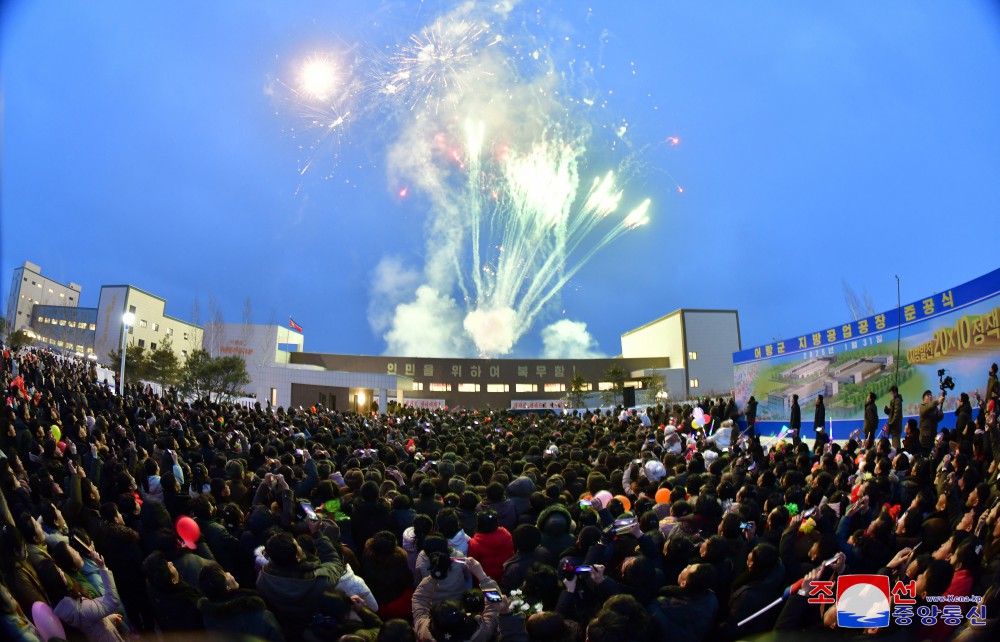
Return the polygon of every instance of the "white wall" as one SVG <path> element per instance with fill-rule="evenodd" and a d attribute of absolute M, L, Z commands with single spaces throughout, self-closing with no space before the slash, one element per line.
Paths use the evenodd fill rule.
<path fill-rule="evenodd" d="M 737 313 L 733 311 L 684 311 L 684 324 L 687 341 L 687 352 L 697 352 L 697 359 L 687 361 L 688 379 L 698 379 L 699 387 L 688 390 L 691 396 L 699 396 L 712 392 L 728 395 L 733 386 L 733 370 L 732 353 L 740 350 L 740 344 Z"/>

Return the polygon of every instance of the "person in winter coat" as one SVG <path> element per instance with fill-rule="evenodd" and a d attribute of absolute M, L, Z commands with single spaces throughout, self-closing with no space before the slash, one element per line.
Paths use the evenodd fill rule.
<path fill-rule="evenodd" d="M 406 553 L 408 565 L 413 573 L 416 581 L 423 578 L 418 574 L 417 567 L 417 561 L 421 552 L 424 547 L 424 540 L 432 531 L 434 527 L 434 522 L 428 515 L 418 515 L 414 518 L 414 525 L 404 531 L 402 541 L 402 547 Z"/>
<path fill-rule="evenodd" d="M 724 420 L 712 434 L 707 437 L 705 441 L 712 444 L 722 452 L 724 453 L 728 451 L 731 443 L 733 428 L 733 424 L 731 420 Z"/>
<path fill-rule="evenodd" d="M 452 508 L 445 508 L 438 512 L 436 523 L 437 529 L 448 541 L 449 547 L 459 551 L 467 557 L 470 538 L 461 527 L 456 510 Z"/>
<path fill-rule="evenodd" d="M 117 612 L 122 608 L 113 577 L 106 567 L 103 559 L 96 551 L 90 556 L 100 570 L 101 580 L 105 590 L 105 594 L 97 598 L 90 599 L 73 590 L 64 573 L 52 562 L 43 563 L 40 575 L 54 613 L 62 622 L 83 632 L 89 642 L 124 642 L 127 638 L 122 632 L 123 618 Z"/>
<path fill-rule="evenodd" d="M 258 640 L 265 640 L 273 642 L 284 642 L 284 636 L 276 618 L 267 608 L 265 602 L 256 591 L 241 589 L 235 579 L 218 564 L 213 563 L 203 569 L 199 578 L 199 589 L 205 597 L 199 600 L 197 604 L 207 630 L 243 636 Z"/>
<path fill-rule="evenodd" d="M 425 538 L 424 547 L 418 556 L 416 566 L 419 581 L 431 575 L 438 581 L 436 594 L 438 599 L 459 599 L 464 592 L 472 586 L 472 579 L 465 565 L 467 559 L 458 551 L 448 548 L 446 539 L 438 535 L 432 535 Z"/>
<path fill-rule="evenodd" d="M 413 591 L 413 575 L 408 566 L 406 552 L 398 546 L 394 535 L 387 531 L 381 531 L 370 538 L 363 553 L 361 561 L 361 573 L 379 606 L 378 614 L 387 619 L 396 617 L 409 618 L 411 613 L 411 599 Z"/>
<path fill-rule="evenodd" d="M 825 418 L 825 407 L 823 395 L 821 394 L 817 396 L 814 414 L 814 424 L 813 422 L 814 432 L 819 433 L 824 431 L 826 419 Z"/>
<path fill-rule="evenodd" d="M 536 491 L 536 486 L 533 480 L 529 477 L 523 475 L 511 481 L 507 486 L 507 493 L 514 506 L 518 518 L 530 510 L 530 498 L 532 493 Z"/>
<path fill-rule="evenodd" d="M 494 639 L 499 624 L 500 603 L 487 602 L 482 615 L 469 615 L 459 600 L 438 600 L 438 580 L 433 577 L 426 577 L 418 586 L 413 595 L 413 621 L 419 642 L 489 642 Z M 489 577 L 481 565 L 474 559 L 470 558 L 466 564 L 468 570 L 478 581 L 482 590 L 497 589 L 497 583 Z"/>
<path fill-rule="evenodd" d="M 656 639 L 671 640 L 678 642 L 700 642 L 705 639 L 711 630 L 719 607 L 717 599 L 711 588 L 714 577 L 713 567 L 708 564 L 703 563 L 689 565 L 679 574 L 677 587 L 671 586 L 663 590 L 648 609 L 651 616 L 651 623 Z"/>
<path fill-rule="evenodd" d="M 801 443 L 800 433 L 801 425 L 801 409 L 798 402 L 798 394 L 793 394 L 789 420 L 789 430 L 793 440 L 793 444 L 797 447 L 799 443 Z"/>
<path fill-rule="evenodd" d="M 498 578 L 502 576 L 504 563 L 514 555 L 512 535 L 506 528 L 500 525 L 498 514 L 491 509 L 480 513 L 477 524 L 477 533 L 469 543 L 469 555 L 477 560 L 489 577 Z"/>
<path fill-rule="evenodd" d="M 541 547 L 545 549 L 553 559 L 558 559 L 564 550 L 574 545 L 577 539 L 573 536 L 576 526 L 567 508 L 561 504 L 555 503 L 545 509 L 540 513 L 537 524 L 541 534 Z"/>
<path fill-rule="evenodd" d="M 515 550 L 515 554 L 503 564 L 503 571 L 499 582 L 502 589 L 507 593 L 521 586 L 525 576 L 534 564 L 541 563 L 550 565 L 554 564 L 554 559 L 547 550 L 541 547 L 541 533 L 535 525 L 522 524 L 515 529 L 512 535 Z"/>
<path fill-rule="evenodd" d="M 321 596 L 328 590 L 333 590 L 345 572 L 345 567 L 331 540 L 319 531 L 317 521 L 317 529 L 313 535 L 319 562 L 309 562 L 297 541 L 288 533 L 276 534 L 268 540 L 265 549 L 269 562 L 262 570 L 257 580 L 257 589 L 278 619 L 288 639 L 299 639 L 305 627 L 317 611 Z"/>
<path fill-rule="evenodd" d="M 380 498 L 378 485 L 373 481 L 366 481 L 359 490 L 359 499 L 355 500 L 353 510 L 351 514 L 351 525 L 354 542 L 358 551 L 362 550 L 369 537 L 382 530 L 393 530 L 395 524 L 390 512 L 389 506 Z"/>
<path fill-rule="evenodd" d="M 0 639 L 9 640 L 13 642 L 45 642 L 38 630 L 20 607 L 5 585 L 0 582 Z"/>
<path fill-rule="evenodd" d="M 864 407 L 864 418 L 862 430 L 866 444 L 874 444 L 878 423 L 878 413 L 876 403 L 876 396 L 874 392 L 869 392 L 867 400 Z"/>
<path fill-rule="evenodd" d="M 785 570 L 781 562 L 777 548 L 769 544 L 762 543 L 753 548 L 747 558 L 747 570 L 735 580 L 729 604 L 728 617 L 723 623 L 719 635 L 719 639 L 732 640 L 738 637 L 742 639 L 771 629 L 778 613 L 766 614 L 742 627 L 736 626 L 739 622 L 753 614 L 780 595 L 784 588 Z"/>
<path fill-rule="evenodd" d="M 183 580 L 174 565 L 162 553 L 156 552 L 146 558 L 142 565 L 142 569 L 147 579 L 147 590 L 152 610 L 159 625 L 165 631 L 190 631 L 203 629 L 203 620 L 196 604 L 202 595 L 195 588 Z"/>
<path fill-rule="evenodd" d="M 225 570 L 232 571 L 242 567 L 241 563 L 246 561 L 240 541 L 232 535 L 217 519 L 217 509 L 213 497 L 209 494 L 204 494 L 193 500 L 192 507 L 193 516 L 200 527 L 202 539 L 205 543 L 215 559 Z"/>
<path fill-rule="evenodd" d="M 499 526 L 508 531 L 512 531 L 517 526 L 517 513 L 514 502 L 506 498 L 505 493 L 504 486 L 497 482 L 492 482 L 487 486 L 486 493 L 486 500 L 480 503 L 477 509 L 480 513 L 488 509 L 493 511 L 497 514 Z"/>
<path fill-rule="evenodd" d="M 305 642 L 325 642 L 333 640 L 348 639 L 347 636 L 352 636 L 365 642 L 376 642 L 382 625 L 382 619 L 365 605 L 364 601 L 356 596 L 349 596 L 339 590 L 325 593 L 320 599 L 318 611 L 305 630 L 304 638 Z"/>

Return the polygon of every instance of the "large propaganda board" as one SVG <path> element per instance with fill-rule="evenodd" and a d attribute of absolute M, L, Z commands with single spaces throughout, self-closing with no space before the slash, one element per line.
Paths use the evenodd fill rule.
<path fill-rule="evenodd" d="M 972 397 L 975 390 L 984 393 L 990 364 L 1000 361 L 1000 269 L 971 281 L 872 316 L 733 353 L 736 400 L 742 409 L 751 395 L 758 401 L 757 426 L 759 434 L 774 434 L 787 424 L 793 395 L 798 394 L 802 413 L 803 437 L 810 437 L 817 396 L 823 394 L 827 420 L 826 429 L 837 439 L 843 439 L 862 425 L 864 404 L 870 391 L 876 392 L 880 431 L 885 422 L 884 408 L 889 402 L 891 385 L 898 383 L 906 418 L 917 416 L 922 393 L 929 389 L 937 396 L 939 389 L 939 370 L 952 377 L 957 387 L 949 392 L 941 428 L 953 426 L 958 395 L 964 391 Z"/>

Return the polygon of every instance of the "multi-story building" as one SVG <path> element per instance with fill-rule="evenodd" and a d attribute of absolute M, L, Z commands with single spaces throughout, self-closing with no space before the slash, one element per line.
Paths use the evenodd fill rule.
<path fill-rule="evenodd" d="M 32 326 L 32 310 L 35 305 L 48 305 L 64 307 L 78 307 L 82 287 L 75 283 L 64 284 L 41 275 L 41 266 L 25 261 L 22 266 L 14 269 L 6 310 L 6 332 L 12 333 L 18 330 L 27 329 Z"/>
<path fill-rule="evenodd" d="M 738 312 L 734 310 L 680 309 L 621 335 L 622 358 L 634 358 L 665 357 L 669 358 L 669 368 L 659 374 L 665 378 L 665 389 L 672 399 L 690 399 L 707 395 L 729 395 L 733 386 L 732 353 L 741 350 L 741 341 Z"/>
<path fill-rule="evenodd" d="M 98 361 L 105 362 L 110 352 L 119 352 L 122 340 L 123 316 L 128 311 L 136 317 L 128 329 L 128 343 L 140 346 L 148 350 L 154 350 L 165 342 L 169 342 L 181 362 L 193 351 L 202 347 L 203 339 L 203 328 L 165 314 L 166 300 L 162 298 L 130 285 L 106 285 L 101 288 L 96 314 L 96 328 L 93 346 Z"/>

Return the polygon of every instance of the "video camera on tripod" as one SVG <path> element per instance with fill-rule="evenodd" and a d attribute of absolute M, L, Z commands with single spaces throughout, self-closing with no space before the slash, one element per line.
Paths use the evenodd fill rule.
<path fill-rule="evenodd" d="M 939 378 L 939 388 L 943 396 L 946 396 L 948 390 L 954 390 L 955 386 L 955 383 L 951 375 L 945 375 L 948 371 L 945 369 L 940 369 L 936 372 Z"/>

